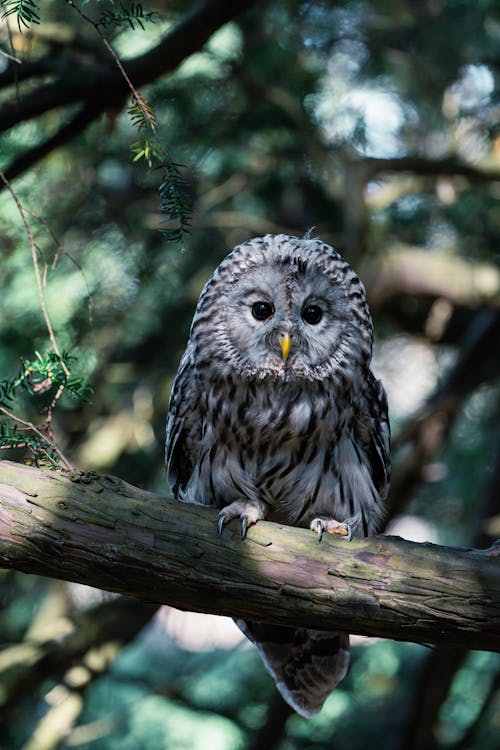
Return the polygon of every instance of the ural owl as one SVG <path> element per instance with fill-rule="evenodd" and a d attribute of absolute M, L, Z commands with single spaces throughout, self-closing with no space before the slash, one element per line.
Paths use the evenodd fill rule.
<path fill-rule="evenodd" d="M 167 426 L 166 457 L 168 476 L 172 491 L 179 500 L 218 507 L 218 530 L 234 519 L 239 519 L 243 539 L 249 526 L 262 519 L 313 529 L 320 541 L 323 533 L 367 536 L 378 532 L 383 516 L 383 502 L 388 491 L 390 439 L 385 391 L 370 370 L 373 330 L 362 284 L 342 255 L 318 239 L 300 239 L 285 235 L 268 235 L 238 245 L 219 265 L 202 291 L 191 328 L 190 337 L 173 386 Z M 348 634 L 237 621 L 238 626 L 255 645 L 285 700 L 302 716 L 317 714 L 331 690 L 346 674 L 349 658 Z"/>

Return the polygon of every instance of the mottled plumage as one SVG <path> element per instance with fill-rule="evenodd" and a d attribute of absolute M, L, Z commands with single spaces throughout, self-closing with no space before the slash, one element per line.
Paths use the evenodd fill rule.
<path fill-rule="evenodd" d="M 370 371 L 373 331 L 362 283 L 340 254 L 320 240 L 268 235 L 237 246 L 216 269 L 200 296 L 188 343 L 173 386 L 167 428 L 167 472 L 174 495 L 180 500 L 219 507 L 219 528 L 236 517 L 241 519 L 243 537 L 248 526 L 262 519 L 314 529 L 320 538 L 324 531 L 345 536 L 375 534 L 380 527 L 389 478 L 389 431 L 384 389 Z M 288 628 L 238 621 L 239 628 L 254 642 L 284 698 L 301 714 L 308 717 L 320 710 L 328 694 L 344 676 L 348 665 L 348 636 L 337 633 Z"/>

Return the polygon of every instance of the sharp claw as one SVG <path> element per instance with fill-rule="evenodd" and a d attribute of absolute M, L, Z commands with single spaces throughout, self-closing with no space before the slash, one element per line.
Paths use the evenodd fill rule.
<path fill-rule="evenodd" d="M 317 532 L 318 542 L 319 544 L 321 542 L 324 530 L 324 526 L 323 525 L 321 522 L 318 522 L 317 528 Z"/>
<path fill-rule="evenodd" d="M 241 517 L 241 537 L 243 541 L 246 538 L 248 526 L 248 516 L 245 515 Z"/>
<path fill-rule="evenodd" d="M 221 535 L 224 527 L 224 522 L 225 518 L 223 515 L 219 514 L 218 518 L 217 527 L 217 532 L 219 536 Z"/>
<path fill-rule="evenodd" d="M 352 529 L 350 525 L 351 524 L 345 524 L 348 531 L 347 535 L 345 538 L 347 542 L 350 542 L 352 539 Z"/>

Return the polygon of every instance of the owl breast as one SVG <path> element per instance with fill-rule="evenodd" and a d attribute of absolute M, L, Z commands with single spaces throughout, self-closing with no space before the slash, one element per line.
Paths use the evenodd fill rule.
<path fill-rule="evenodd" d="M 182 500 L 224 508 L 236 499 L 265 501 L 268 510 L 265 517 L 279 523 L 308 527 L 312 518 L 318 515 L 348 518 L 355 534 L 366 535 L 374 532 L 377 524 L 377 494 L 373 484 L 368 465 L 355 441 L 356 407 L 344 408 L 340 416 L 327 384 L 290 384 L 269 380 L 239 384 L 236 398 L 230 383 L 213 385 L 203 393 L 201 410 L 204 415 L 198 447 L 197 468 L 182 492 Z"/>

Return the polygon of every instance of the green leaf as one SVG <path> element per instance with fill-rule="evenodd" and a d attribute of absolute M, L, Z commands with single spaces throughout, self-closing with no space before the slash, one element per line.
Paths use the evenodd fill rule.
<path fill-rule="evenodd" d="M 40 24 L 39 5 L 32 0 L 1 0 L 0 5 L 4 9 L 1 18 L 3 19 L 16 14 L 18 27 L 21 34 L 23 30 L 22 27 L 28 30 L 31 24 Z"/>
<path fill-rule="evenodd" d="M 111 26 L 118 26 L 126 23 L 133 31 L 138 27 L 145 31 L 144 23 L 156 23 L 155 16 L 159 15 L 154 11 L 144 11 L 141 3 L 133 3 L 128 7 L 122 4 L 120 6 L 120 11 L 104 10 L 95 25 L 104 27 Z"/>

